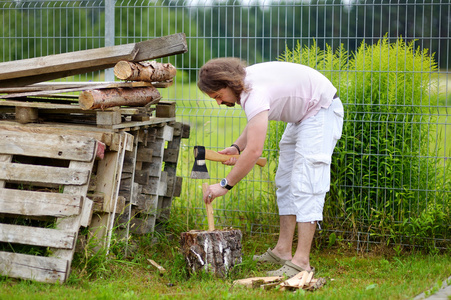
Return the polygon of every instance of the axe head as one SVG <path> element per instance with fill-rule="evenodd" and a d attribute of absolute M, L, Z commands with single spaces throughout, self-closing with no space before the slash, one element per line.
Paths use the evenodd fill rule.
<path fill-rule="evenodd" d="M 205 147 L 201 146 L 195 146 L 194 149 L 194 155 L 195 159 L 192 171 L 190 177 L 194 179 L 210 179 L 206 165 L 205 158 Z"/>

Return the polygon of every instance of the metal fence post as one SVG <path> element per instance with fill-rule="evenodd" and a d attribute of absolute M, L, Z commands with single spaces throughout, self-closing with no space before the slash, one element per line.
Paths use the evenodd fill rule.
<path fill-rule="evenodd" d="M 115 45 L 115 4 L 116 0 L 105 0 L 105 45 L 106 47 Z M 110 68 L 105 70 L 105 81 L 114 81 L 114 73 L 112 68 Z"/>

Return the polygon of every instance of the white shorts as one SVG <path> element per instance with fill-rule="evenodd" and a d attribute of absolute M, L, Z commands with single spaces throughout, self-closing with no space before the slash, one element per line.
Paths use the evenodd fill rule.
<path fill-rule="evenodd" d="M 317 114 L 297 124 L 288 124 L 280 142 L 280 155 L 278 168 L 275 179 L 277 189 L 276 194 L 279 211 L 279 215 L 296 215 L 296 222 L 306 222 L 321 221 L 323 217 L 323 210 L 326 192 L 330 189 L 330 173 L 331 157 L 336 144 L 342 133 L 344 111 L 343 106 L 339 98 L 335 98 L 329 108 L 320 110 Z"/>

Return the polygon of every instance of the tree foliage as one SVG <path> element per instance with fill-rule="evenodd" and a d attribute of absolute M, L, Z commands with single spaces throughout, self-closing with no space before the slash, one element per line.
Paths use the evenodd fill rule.
<path fill-rule="evenodd" d="M 184 67 L 189 70 L 200 67 L 205 61 L 213 57 L 234 56 L 247 60 L 250 64 L 275 59 L 287 48 L 294 48 L 298 42 L 302 45 L 310 46 L 314 43 L 324 50 L 327 44 L 334 50 L 342 47 L 348 51 L 356 51 L 362 41 L 370 45 L 385 36 L 391 43 L 401 37 L 408 42 L 414 41 L 416 46 L 434 53 L 440 67 L 449 68 L 449 25 L 449 6 L 439 0 L 356 1 L 346 5 L 339 0 L 323 0 L 291 2 L 266 2 L 262 5 L 257 3 L 245 5 L 238 0 L 217 1 L 194 4 L 182 0 L 166 1 L 134 0 L 130 1 L 117 1 L 115 5 L 115 43 L 120 44 L 158 37 L 177 32 L 185 32 L 188 38 L 189 53 L 176 61 L 177 68 Z M 105 18 L 105 3 L 100 0 L 68 1 L 0 1 L 0 17 L 2 21 L 0 41 L 1 61 L 6 61 L 93 48 L 104 46 Z"/>

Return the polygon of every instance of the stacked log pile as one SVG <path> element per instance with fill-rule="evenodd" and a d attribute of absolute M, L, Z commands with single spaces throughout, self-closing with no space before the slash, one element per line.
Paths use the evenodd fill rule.
<path fill-rule="evenodd" d="M 104 126 L 114 126 L 131 119 L 135 115 L 149 114 L 149 107 L 158 103 L 161 98 L 157 88 L 170 87 L 177 70 L 170 64 L 151 61 L 159 58 L 179 54 L 187 51 L 186 39 L 184 34 L 175 34 L 169 36 L 136 43 L 74 52 L 8 62 L 0 63 L 0 100 L 0 112 L 4 120 L 14 118 L 17 122 L 26 123 L 60 120 L 63 112 L 72 119 L 84 124 L 88 122 Z M 98 71 L 113 67 L 118 78 L 125 81 L 119 82 L 79 82 L 65 83 L 48 81 L 74 75 L 83 74 L 87 72 Z M 123 120 L 119 119 L 119 113 L 106 113 L 99 117 L 98 109 L 105 111 L 109 108 L 140 107 L 136 109 L 121 112 Z M 72 93 L 81 92 L 78 96 Z M 108 115 L 108 121 L 104 120 Z"/>
<path fill-rule="evenodd" d="M 167 221 L 173 197 L 180 195 L 181 178 L 176 176 L 180 139 L 189 137 L 189 127 L 175 120 L 175 102 L 162 101 L 158 89 L 171 87 L 176 70 L 171 64 L 156 62 L 155 59 L 187 52 L 187 46 L 184 33 L 168 36 L 131 44 L 87 50 L 9 62 L 0 63 L 0 133 L 4 136 L 0 141 L 0 256 L 0 275 L 50 282 L 67 280 L 76 243 L 86 252 L 85 241 L 96 251 L 101 247 L 108 250 L 113 230 L 128 241 L 130 233 L 143 234 L 154 231 L 157 223 Z M 112 67 L 119 82 L 54 82 L 49 80 L 106 69 Z M 23 223 L 48 222 L 49 217 L 57 221 L 55 234 L 70 234 L 70 244 L 47 240 L 45 229 L 24 228 Z M 60 212 L 61 203 L 56 204 L 54 199 L 65 198 L 51 195 L 70 194 L 78 205 L 65 204 L 65 212 Z M 40 247 L 39 254 L 33 257 L 19 253 L 24 246 Z M 49 177 L 56 170 L 66 175 Z M 12 203 L 21 204 L 11 211 Z M 84 231 L 77 232 L 81 227 L 87 227 Z M 81 183 L 81 171 L 85 180 Z M 81 149 L 71 149 L 75 145 Z M 66 155 L 75 152 L 82 154 Z"/>

